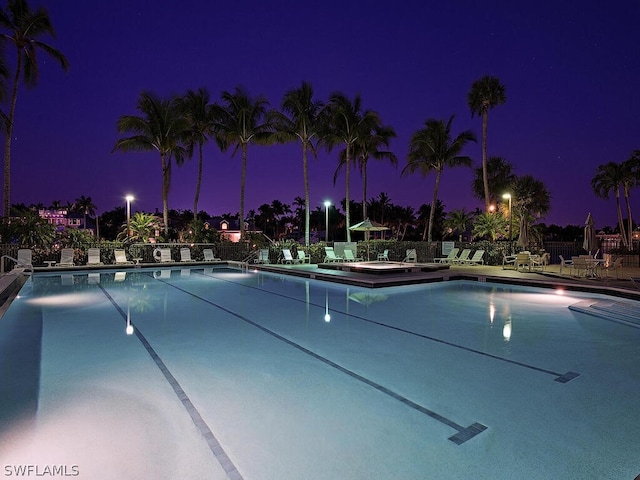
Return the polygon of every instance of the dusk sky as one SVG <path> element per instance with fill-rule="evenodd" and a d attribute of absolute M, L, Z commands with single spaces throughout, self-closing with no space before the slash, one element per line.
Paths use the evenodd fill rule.
<path fill-rule="evenodd" d="M 313 85 L 317 98 L 325 101 L 333 91 L 341 91 L 351 98 L 360 93 L 364 108 L 374 110 L 398 132 L 390 147 L 400 160 L 397 168 L 370 160 L 367 198 L 386 192 L 395 205 L 416 207 L 431 201 L 435 175 L 401 177 L 411 135 L 430 118 L 446 120 L 454 114 L 453 134 L 472 129 L 479 140 L 463 151 L 481 166 L 481 119 L 471 116 L 466 100 L 472 82 L 486 75 L 498 77 L 506 88 L 507 102 L 489 112 L 488 155 L 503 157 L 514 165 L 518 175 L 530 174 L 544 182 L 552 195 L 552 208 L 542 223 L 580 226 L 591 211 L 597 228 L 616 225 L 615 200 L 596 199 L 590 184 L 597 166 L 610 161 L 623 162 L 640 146 L 640 51 L 638 44 L 640 4 L 637 0 L 508 2 L 504 1 L 388 2 L 314 1 L 114 0 L 103 2 L 79 0 L 29 1 L 31 7 L 46 6 L 58 36 L 44 39 L 65 54 L 71 66 L 67 73 L 40 52 L 40 83 L 33 89 L 20 88 L 12 148 L 12 203 L 71 202 L 82 195 L 91 197 L 101 213 L 123 205 L 126 193 L 136 197 L 131 210 L 162 211 L 160 159 L 156 153 L 111 153 L 118 134 L 115 123 L 121 115 L 134 114 L 139 94 L 145 89 L 166 97 L 206 86 L 214 100 L 242 84 L 252 96 L 263 95 L 278 109 L 284 93 L 307 80 Z M 248 147 L 246 211 L 277 199 L 291 205 L 296 196 L 304 196 L 300 145 Z M 239 212 L 240 156 L 220 152 L 214 144 L 207 146 L 199 209 L 215 215 Z M 310 161 L 311 208 L 320 207 L 325 199 L 338 203 L 345 195 L 344 174 L 332 185 L 339 149 Z M 439 194 L 446 210 L 482 207 L 482 202 L 471 195 L 472 168 L 445 169 Z M 169 208 L 193 209 L 197 160 L 173 169 Z M 360 202 L 363 188 L 358 172 L 353 172 L 350 197 Z M 636 218 L 640 215 L 640 191 L 632 192 Z M 7 50 L 12 66 L 14 50 Z"/>

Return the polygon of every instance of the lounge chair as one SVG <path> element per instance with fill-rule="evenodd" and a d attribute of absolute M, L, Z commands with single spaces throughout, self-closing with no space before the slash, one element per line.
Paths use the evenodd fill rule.
<path fill-rule="evenodd" d="M 355 257 L 353 253 L 350 249 L 344 249 L 344 257 L 345 261 L 350 262 L 360 262 L 364 261 L 364 259 L 360 257 Z"/>
<path fill-rule="evenodd" d="M 460 264 L 471 265 L 484 265 L 484 259 L 483 259 L 485 252 L 485 250 L 477 250 L 473 255 L 472 257 L 466 260 L 462 260 L 461 259 Z"/>
<path fill-rule="evenodd" d="M 298 259 L 294 258 L 291 253 L 289 249 L 282 249 L 283 257 L 280 261 L 283 264 L 296 264 L 298 263 Z"/>
<path fill-rule="evenodd" d="M 437 263 L 443 263 L 447 264 L 452 263 L 457 257 L 459 250 L 460 252 L 459 248 L 455 247 L 450 250 L 450 251 L 446 257 L 442 257 L 434 258 L 434 262 Z"/>
<path fill-rule="evenodd" d="M 98 248 L 89 248 L 88 251 L 88 257 L 87 264 L 88 266 L 95 265 L 93 266 L 103 265 L 103 262 L 101 262 L 100 257 L 100 249 Z"/>
<path fill-rule="evenodd" d="M 181 248 L 180 250 L 181 262 L 191 262 L 193 261 L 191 257 L 191 252 L 189 248 Z"/>
<path fill-rule="evenodd" d="M 209 262 L 218 262 L 222 261 L 221 258 L 218 258 L 214 256 L 213 251 L 212 249 L 203 249 L 204 261 Z"/>
<path fill-rule="evenodd" d="M 131 264 L 134 262 L 127 260 L 125 250 L 121 249 L 114 249 L 115 264 L 121 265 L 126 264 Z"/>
<path fill-rule="evenodd" d="M 335 252 L 333 248 L 334 247 L 325 247 L 325 253 L 326 255 L 323 262 L 324 263 L 343 262 L 344 260 L 342 257 L 336 256 Z"/>
<path fill-rule="evenodd" d="M 515 263 L 517 256 L 518 255 L 507 255 L 503 253 L 503 261 L 502 266 L 503 270 L 507 268 L 510 264 L 515 270 Z"/>
<path fill-rule="evenodd" d="M 258 257 L 254 260 L 254 263 L 270 264 L 269 257 L 269 249 L 260 249 L 258 253 Z"/>
<path fill-rule="evenodd" d="M 469 260 L 470 260 L 471 250 L 472 249 L 463 249 L 459 256 L 451 261 L 450 263 L 454 265 L 461 264 Z"/>
<path fill-rule="evenodd" d="M 543 253 L 542 255 L 538 255 L 534 256 L 531 257 L 532 267 L 533 268 L 539 268 L 543 271 L 544 271 L 549 262 L 550 254 L 548 253 Z"/>
<path fill-rule="evenodd" d="M 63 248 L 61 251 L 61 258 L 59 262 L 58 261 L 58 266 L 74 266 L 74 249 L 72 248 Z"/>
<path fill-rule="evenodd" d="M 17 257 L 16 268 L 20 268 L 29 269 L 33 271 L 32 258 L 32 249 L 19 249 Z"/>
<path fill-rule="evenodd" d="M 160 251 L 160 262 L 163 263 L 173 262 L 171 255 L 171 249 L 169 248 L 161 248 Z"/>
<path fill-rule="evenodd" d="M 311 256 L 300 249 L 297 250 L 297 251 L 299 263 L 311 263 Z"/>
<path fill-rule="evenodd" d="M 405 262 L 416 263 L 417 261 L 417 254 L 416 249 L 407 249 L 406 251 L 406 255 L 402 262 Z"/>
<path fill-rule="evenodd" d="M 377 258 L 378 261 L 389 261 L 389 256 L 388 258 L 389 250 L 387 249 L 385 249 L 383 253 L 378 253 Z"/>

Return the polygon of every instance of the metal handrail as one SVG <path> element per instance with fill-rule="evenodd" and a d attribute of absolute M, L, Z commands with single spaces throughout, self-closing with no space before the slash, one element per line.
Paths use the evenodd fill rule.
<path fill-rule="evenodd" d="M 33 265 L 29 263 L 29 264 L 20 263 L 18 260 L 13 257 L 9 255 L 3 255 L 0 259 L 0 273 L 3 274 L 5 273 L 4 262 L 5 258 L 10 260 L 14 262 L 17 266 L 22 266 L 26 269 L 30 269 L 33 273 Z"/>

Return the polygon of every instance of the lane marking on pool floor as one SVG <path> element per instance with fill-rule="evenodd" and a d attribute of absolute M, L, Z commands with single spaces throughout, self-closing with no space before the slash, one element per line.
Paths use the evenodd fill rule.
<path fill-rule="evenodd" d="M 462 426 L 455 422 L 401 395 L 396 392 L 361 375 L 283 336 L 274 331 L 267 328 L 252 320 L 222 306 L 181 288 L 173 284 L 168 283 L 160 279 L 155 279 L 175 289 L 191 296 L 247 323 L 275 338 L 343 373 L 363 383 L 419 412 L 424 414 L 433 419 L 454 429 L 458 432 L 448 439 L 459 445 L 460 445 L 487 429 L 486 425 L 476 422 L 467 427 Z"/>
<path fill-rule="evenodd" d="M 243 480 L 242 476 L 224 450 L 220 443 L 180 385 L 178 381 L 169 370 L 157 353 L 149 343 L 140 330 L 131 323 L 134 328 L 134 332 L 136 336 L 142 344 L 174 391 L 174 392 L 190 416 L 197 429 L 208 444 L 209 448 L 224 470 L 229 480 Z M 127 323 L 127 314 L 111 296 L 102 285 L 98 285 L 104 294 Z"/>
<path fill-rule="evenodd" d="M 441 339 L 416 332 L 374 320 L 369 319 L 336 309 L 331 310 L 335 312 L 368 323 L 400 332 L 459 349 L 503 362 L 515 365 L 553 376 L 555 382 L 564 384 L 582 375 L 577 372 L 569 371 L 562 373 L 500 356 L 468 347 Z M 208 274 L 202 273 L 203 276 L 216 279 L 255 290 L 264 293 L 277 296 L 301 303 L 307 303 L 300 299 L 279 293 L 273 292 L 269 292 L 253 286 L 242 284 L 224 279 Z M 324 305 L 309 303 L 317 308 L 324 309 Z M 168 284 L 174 287 L 176 285 Z"/>

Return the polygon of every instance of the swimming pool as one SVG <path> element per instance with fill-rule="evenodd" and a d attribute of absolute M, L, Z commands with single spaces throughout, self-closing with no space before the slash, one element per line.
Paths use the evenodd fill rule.
<path fill-rule="evenodd" d="M 267 273 L 203 267 L 180 269 L 138 269 L 67 274 L 35 274 L 0 321 L 1 370 L 0 451 L 5 477 L 27 467 L 77 473 L 76 478 L 303 479 L 514 479 L 634 478 L 640 471 L 637 443 L 640 433 L 637 399 L 640 392 L 640 329 L 571 310 L 568 306 L 599 296 L 466 281 L 376 289 L 366 289 Z"/>

